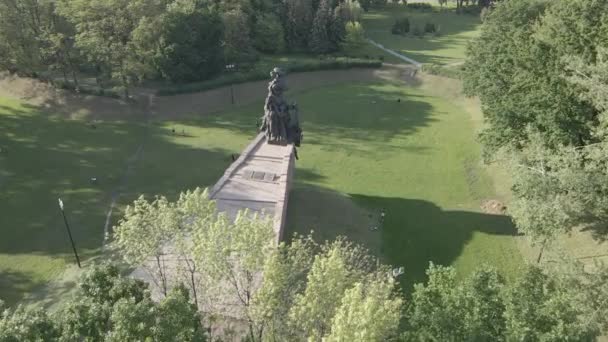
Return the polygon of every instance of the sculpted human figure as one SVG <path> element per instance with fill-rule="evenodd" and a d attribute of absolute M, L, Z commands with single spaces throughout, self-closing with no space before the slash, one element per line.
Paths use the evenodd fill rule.
<path fill-rule="evenodd" d="M 287 88 L 283 71 L 279 68 L 275 68 L 270 72 L 271 80 L 268 86 L 268 95 L 265 102 L 264 111 L 265 112 L 260 130 L 265 132 L 268 143 L 282 145 L 292 143 L 299 147 L 301 139 L 301 130 L 299 126 L 299 118 L 298 109 L 296 104 L 289 105 L 283 97 L 283 93 Z"/>

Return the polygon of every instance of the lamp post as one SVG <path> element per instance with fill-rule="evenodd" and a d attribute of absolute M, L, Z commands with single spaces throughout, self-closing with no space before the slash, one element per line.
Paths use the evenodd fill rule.
<path fill-rule="evenodd" d="M 80 260 L 77 252 L 75 244 L 73 240 L 70 228 L 64 211 L 64 205 L 61 199 L 59 198 L 58 197 L 58 202 L 66 228 L 71 244 L 77 263 L 78 267 L 81 268 Z"/>

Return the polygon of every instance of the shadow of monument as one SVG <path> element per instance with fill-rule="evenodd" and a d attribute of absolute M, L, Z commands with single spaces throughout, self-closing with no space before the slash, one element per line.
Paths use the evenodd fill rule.
<path fill-rule="evenodd" d="M 517 233 L 509 217 L 462 210 L 445 210 L 431 202 L 415 199 L 377 197 L 357 194 L 342 194 L 326 189 L 305 185 L 292 189 L 288 212 L 288 222 L 285 236 L 289 238 L 295 233 L 306 235 L 313 229 L 315 238 L 319 241 L 332 240 L 339 236 L 347 236 L 350 240 L 363 245 L 388 264 L 405 267 L 406 272 L 402 280 L 405 291 L 410 292 L 414 283 L 425 281 L 425 272 L 430 261 L 437 264 L 450 265 L 462 254 L 464 248 L 476 232 L 493 235 L 502 235 L 515 236 Z M 379 218 L 382 210 L 386 212 L 384 222 Z M 488 260 L 479 260 L 480 265 Z"/>

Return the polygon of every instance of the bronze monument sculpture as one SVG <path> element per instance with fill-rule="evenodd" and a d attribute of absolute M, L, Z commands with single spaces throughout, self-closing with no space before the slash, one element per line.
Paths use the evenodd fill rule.
<path fill-rule="evenodd" d="M 268 86 L 268 95 L 266 99 L 264 109 L 265 113 L 262 119 L 262 124 L 259 130 L 264 131 L 268 144 L 281 144 L 279 145 L 293 144 L 299 147 L 302 139 L 302 131 L 299 124 L 299 115 L 298 108 L 296 103 L 288 104 L 286 100 L 283 98 L 283 94 L 287 89 L 285 78 L 285 73 L 279 68 L 275 68 L 270 72 L 271 80 Z"/>

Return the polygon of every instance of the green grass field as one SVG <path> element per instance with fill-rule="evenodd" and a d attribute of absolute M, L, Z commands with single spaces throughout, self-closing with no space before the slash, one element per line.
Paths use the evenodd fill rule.
<path fill-rule="evenodd" d="M 480 23 L 479 16 L 467 14 L 457 15 L 452 7 L 440 11 L 438 7 L 432 12 L 426 12 L 410 10 L 400 5 L 390 5 L 382 9 L 376 9 L 364 14 L 363 23 L 367 36 L 386 47 L 394 50 L 422 63 L 450 64 L 464 61 L 467 42 L 472 38 L 478 35 Z M 410 34 L 405 36 L 391 34 L 391 28 L 397 18 L 409 18 L 411 31 L 415 25 L 423 30 L 425 23 L 430 22 L 439 26 L 440 30 L 438 35 L 427 34 L 422 38 L 415 37 Z"/>
<path fill-rule="evenodd" d="M 455 265 L 464 274 L 483 262 L 498 265 L 507 275 L 514 274 L 522 261 L 515 246 L 512 226 L 506 217 L 479 213 L 481 200 L 495 196 L 492 182 L 481 166 L 469 114 L 443 99 L 416 88 L 372 83 L 357 83 L 316 89 L 292 95 L 300 103 L 305 134 L 289 209 L 288 235 L 294 232 L 305 234 L 314 228 L 317 239 L 330 239 L 340 234 L 364 244 L 390 264 L 406 267 L 405 285 L 422 280 L 429 261 Z M 148 127 L 140 120 L 99 121 L 95 130 L 83 119 L 70 119 L 12 100 L 2 99 L 0 103 L 0 200 L 3 204 L 0 210 L 0 297 L 11 305 L 27 297 L 59 274 L 73 260 L 57 203 L 57 197 L 63 198 L 78 248 L 86 259 L 99 254 L 103 239 L 105 217 L 114 192 L 122 193 L 111 221 L 116 222 L 124 206 L 141 193 L 173 196 L 184 189 L 212 185 L 231 162 L 230 154 L 239 152 L 255 134 L 255 122 L 260 113 L 261 101 L 226 112 L 175 121 L 152 121 Z M 386 209 L 386 221 L 376 232 L 369 229 L 378 223 L 381 209 Z M 141 145 L 143 149 L 136 161 L 133 156 Z M 98 184 L 90 184 L 89 177 L 98 177 Z"/>
<path fill-rule="evenodd" d="M 35 292 L 61 273 L 67 265 L 74 261 L 56 198 L 62 197 L 79 252 L 84 259 L 99 255 L 103 239 L 106 216 L 114 192 L 122 193 L 112 219 L 117 220 L 124 205 L 132 201 L 141 193 L 148 195 L 161 194 L 174 195 L 181 190 L 213 184 L 230 163 L 230 153 L 238 153 L 251 137 L 223 127 L 221 119 L 217 121 L 217 127 L 198 127 L 199 123 L 188 125 L 185 136 L 181 136 L 183 126 L 153 122 L 147 130 L 142 121 L 105 121 L 96 123 L 96 129 L 92 129 L 86 120 L 72 120 L 11 99 L 0 98 L 0 204 L 0 298 L 8 304 L 13 304 L 24 298 L 28 293 Z M 143 148 L 137 162 L 132 162 L 134 155 L 143 142 Z M 97 185 L 90 182 L 91 176 L 98 179 Z M 179 134 L 171 134 L 173 126 Z"/>

